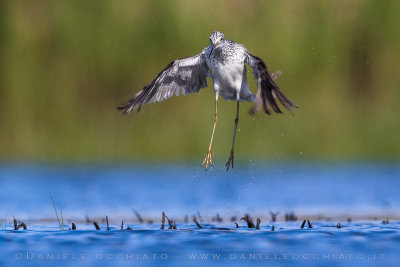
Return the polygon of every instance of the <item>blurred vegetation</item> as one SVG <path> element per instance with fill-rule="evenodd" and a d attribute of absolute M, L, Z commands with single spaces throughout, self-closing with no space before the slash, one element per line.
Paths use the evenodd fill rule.
<path fill-rule="evenodd" d="M 301 108 L 290 114 L 268 116 L 260 113 L 255 118 L 247 115 L 251 103 L 242 103 L 236 147 L 237 160 L 264 157 L 276 159 L 304 158 L 341 159 L 391 159 L 400 157 L 400 98 L 398 66 L 400 59 L 400 1 L 339 0 L 335 1 L 290 0 L 262 1 L 253 0 L 197 1 L 174 0 L 170 1 L 127 0 L 67 1 L 22 1 L 2 0 L 0 6 L 0 160 L 74 160 L 170 160 L 195 159 L 200 162 L 206 153 L 213 123 L 214 99 L 211 79 L 207 89 L 202 89 L 199 94 L 174 98 L 164 102 L 144 106 L 141 112 L 124 116 L 115 109 L 154 78 L 171 60 L 196 54 L 209 44 L 209 34 L 215 30 L 222 30 L 227 38 L 242 43 L 254 54 L 264 59 L 272 71 L 282 70 L 283 74 L 277 81 L 283 92 Z M 230 101 L 220 101 L 219 117 L 213 151 L 216 156 L 227 160 L 234 126 L 235 104 Z M 256 87 L 250 72 L 248 77 L 253 92 Z"/>

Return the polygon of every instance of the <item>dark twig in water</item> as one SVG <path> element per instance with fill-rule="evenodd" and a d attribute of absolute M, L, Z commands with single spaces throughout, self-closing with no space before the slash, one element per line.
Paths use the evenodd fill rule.
<path fill-rule="evenodd" d="M 72 222 L 72 230 L 76 230 L 76 226 L 75 223 Z"/>
<path fill-rule="evenodd" d="M 106 214 L 106 218 L 107 230 L 110 230 L 109 225 L 108 217 Z"/>
<path fill-rule="evenodd" d="M 241 218 L 241 220 L 245 220 L 247 222 L 248 228 L 255 228 L 255 226 L 251 217 L 247 214 L 246 213 L 245 217 Z"/>
<path fill-rule="evenodd" d="M 261 219 L 259 218 L 257 218 L 257 223 L 255 228 L 258 229 L 260 228 Z"/>
<path fill-rule="evenodd" d="M 169 229 L 177 229 L 176 222 L 171 220 L 171 222 L 168 218 L 169 225 L 170 225 Z"/>
<path fill-rule="evenodd" d="M 382 224 L 389 224 L 389 218 L 388 217 L 382 221 Z"/>
<path fill-rule="evenodd" d="M 308 228 L 312 228 L 312 225 L 309 219 L 305 220 L 304 219 L 301 225 L 301 229 L 303 229 L 305 225 L 306 221 L 308 225 Z"/>
<path fill-rule="evenodd" d="M 169 226 L 168 230 L 169 229 L 173 229 L 172 224 L 173 226 L 173 222 L 166 216 Z"/>
<path fill-rule="evenodd" d="M 95 220 L 93 223 L 96 229 L 97 230 L 101 230 L 100 226 L 99 225 Z"/>
<path fill-rule="evenodd" d="M 128 226 L 126 229 L 127 230 L 132 230 L 132 228 Z"/>
<path fill-rule="evenodd" d="M 27 227 L 25 223 L 21 222 L 17 227 L 18 230 L 20 227 L 23 227 L 24 230 L 27 230 Z"/>
<path fill-rule="evenodd" d="M 139 223 L 143 223 L 144 221 L 140 214 L 135 210 L 132 211 L 136 214 L 135 215 L 137 218 L 139 222 Z"/>
<path fill-rule="evenodd" d="M 235 223 L 236 228 L 239 228 L 238 222 L 237 224 L 235 221 L 234 225 Z"/>
<path fill-rule="evenodd" d="M 341 228 L 342 228 L 341 224 L 339 223 L 341 222 L 339 222 L 336 227 L 340 229 Z"/>
<path fill-rule="evenodd" d="M 121 230 L 123 230 L 124 224 L 122 219 L 121 224 Z"/>
<path fill-rule="evenodd" d="M 280 212 L 279 211 L 276 213 L 275 213 L 271 211 L 269 212 L 271 216 L 271 220 L 272 222 L 276 222 L 277 216 L 278 216 Z"/>
<path fill-rule="evenodd" d="M 25 223 L 21 222 L 20 222 L 19 226 L 16 219 L 15 218 L 14 216 L 13 220 L 14 226 L 14 230 L 20 230 L 18 229 L 22 227 L 24 230 L 27 230 L 27 227 Z"/>
<path fill-rule="evenodd" d="M 62 230 L 64 230 L 64 223 L 62 210 L 60 208 L 61 222 Z"/>
<path fill-rule="evenodd" d="M 167 220 L 169 225 L 169 229 L 173 229 L 173 224 L 172 220 L 171 220 L 166 216 L 165 216 Z"/>
<path fill-rule="evenodd" d="M 176 222 L 172 220 L 171 220 L 166 216 L 167 219 L 170 227 L 168 228 L 171 229 L 177 229 L 176 224 Z"/>
<path fill-rule="evenodd" d="M 193 216 L 193 221 L 197 226 L 200 230 L 201 229 L 203 228 L 199 223 L 197 220 L 196 216 Z"/>
<path fill-rule="evenodd" d="M 166 216 L 164 210 L 162 213 L 162 217 L 161 228 L 159 229 L 164 229 L 165 222 L 165 218 Z"/>
<path fill-rule="evenodd" d="M 51 198 L 55 213 L 56 214 L 57 220 L 59 224 L 59 228 L 62 229 L 61 223 L 58 215 L 55 203 L 53 197 L 49 191 L 49 193 Z"/>
<path fill-rule="evenodd" d="M 275 227 L 273 226 L 272 225 L 271 231 L 275 231 Z"/>
<path fill-rule="evenodd" d="M 164 229 L 165 219 L 165 217 L 168 221 L 169 227 L 168 229 L 177 229 L 176 224 L 176 222 L 172 220 L 169 219 L 168 216 L 165 215 L 165 212 L 163 212 L 162 222 L 162 226 L 161 229 Z"/>

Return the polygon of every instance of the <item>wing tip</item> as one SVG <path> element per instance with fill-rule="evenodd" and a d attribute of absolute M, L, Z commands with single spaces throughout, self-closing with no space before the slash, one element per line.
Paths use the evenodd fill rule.
<path fill-rule="evenodd" d="M 137 105 L 132 100 L 128 102 L 117 107 L 118 110 L 123 111 L 122 113 L 125 115 L 130 113 Z M 141 105 L 138 106 L 138 111 L 140 111 Z"/>

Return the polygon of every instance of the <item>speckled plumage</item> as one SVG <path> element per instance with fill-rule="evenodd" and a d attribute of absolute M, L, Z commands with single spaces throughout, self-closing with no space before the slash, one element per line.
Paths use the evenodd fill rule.
<path fill-rule="evenodd" d="M 229 159 L 225 166 L 227 170 L 234 165 L 234 147 L 236 134 L 239 118 L 239 101 L 246 101 L 255 102 L 250 114 L 258 113 L 262 106 L 267 114 L 271 114 L 271 109 L 277 113 L 282 113 L 277 104 L 277 99 L 288 110 L 297 106 L 286 98 L 275 83 L 274 80 L 279 74 L 271 75 L 265 63 L 259 58 L 250 54 L 244 46 L 230 40 L 226 40 L 222 32 L 216 31 L 210 35 L 210 45 L 204 49 L 201 53 L 191 57 L 172 61 L 151 83 L 147 85 L 125 104 L 119 107 L 125 114 L 130 112 L 136 108 L 140 109 L 143 104 L 162 101 L 180 93 L 185 95 L 190 93 L 197 92 L 202 88 L 207 87 L 207 77 L 211 77 L 213 81 L 216 102 L 215 103 L 215 111 L 214 124 L 208 151 L 202 164 L 207 169 L 209 165 L 212 166 L 212 157 L 211 150 L 216 124 L 218 119 L 217 104 L 219 95 L 225 99 L 237 101 L 237 109 L 233 139 L 231 151 Z M 246 63 L 252 68 L 255 79 L 257 83 L 257 95 L 253 94 L 249 89 L 247 78 Z"/>
<path fill-rule="evenodd" d="M 197 92 L 202 88 L 207 87 L 207 77 L 212 77 L 216 99 L 220 95 L 225 99 L 237 101 L 246 101 L 255 102 L 252 113 L 258 112 L 262 103 L 266 113 L 270 114 L 271 107 L 277 114 L 281 112 L 274 99 L 278 99 L 288 110 L 296 106 L 282 94 L 276 85 L 264 62 L 259 58 L 250 54 L 244 46 L 233 41 L 226 40 L 222 32 L 216 31 L 210 35 L 210 45 L 203 50 L 200 54 L 190 57 L 172 61 L 151 83 L 147 85 L 125 104 L 119 107 L 124 113 L 128 113 L 136 108 L 140 109 L 143 104 L 162 101 L 176 95 L 182 94 L 185 95 Z M 252 68 L 258 86 L 257 95 L 253 94 L 250 90 L 247 80 L 246 62 Z"/>
<path fill-rule="evenodd" d="M 244 46 L 232 41 L 223 39 L 213 45 L 213 42 L 204 50 L 206 63 L 214 83 L 214 89 L 217 99 L 219 94 L 225 99 L 242 101 L 246 100 L 252 102 L 254 101 L 256 96 L 249 90 L 249 86 L 247 80 L 247 73 L 245 63 L 247 55 L 247 51 Z"/>
<path fill-rule="evenodd" d="M 162 101 L 180 93 L 185 95 L 190 93 L 197 92 L 202 88 L 207 87 L 206 77 L 212 76 L 216 100 L 220 94 L 225 99 L 240 101 L 244 101 L 257 102 L 253 109 L 254 113 L 259 110 L 260 103 L 263 103 L 265 111 L 269 114 L 269 109 L 271 105 L 275 112 L 280 112 L 276 105 L 275 98 L 278 98 L 286 108 L 291 108 L 296 106 L 285 98 L 273 81 L 271 76 L 262 60 L 250 54 L 244 46 L 235 42 L 225 39 L 223 33 L 216 31 L 210 35 L 210 45 L 207 47 L 198 55 L 173 61 L 149 84 L 139 91 L 130 101 L 118 108 L 129 114 L 134 108 L 140 108 L 144 104 Z M 245 63 L 249 64 L 253 69 L 258 86 L 257 96 L 250 91 L 247 79 L 247 73 Z M 269 83 L 263 83 L 261 77 L 269 78 Z"/>

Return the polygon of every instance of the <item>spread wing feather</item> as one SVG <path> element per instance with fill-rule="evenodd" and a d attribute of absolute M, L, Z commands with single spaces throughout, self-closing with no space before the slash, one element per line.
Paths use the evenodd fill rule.
<path fill-rule="evenodd" d="M 142 105 L 153 102 L 159 102 L 167 99 L 175 95 L 177 96 L 181 93 L 185 95 L 197 92 L 202 88 L 207 87 L 207 83 L 206 78 L 208 74 L 208 68 L 204 58 L 204 53 L 199 54 L 192 57 L 172 61 L 165 69 L 161 71 L 151 83 L 147 85 L 132 98 L 127 102 L 119 107 L 117 108 L 123 111 L 125 115 L 138 107 L 138 111 Z"/>
<path fill-rule="evenodd" d="M 284 95 L 274 81 L 275 77 L 273 76 L 279 76 L 279 73 L 271 75 L 268 69 L 263 60 L 247 52 L 246 63 L 253 69 L 253 73 L 258 87 L 254 107 L 250 110 L 250 114 L 255 114 L 259 112 L 262 105 L 266 114 L 271 114 L 271 109 L 276 113 L 282 113 L 278 105 L 276 100 L 279 100 L 284 107 L 289 111 L 293 108 L 297 108 L 297 106 Z"/>

